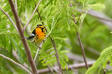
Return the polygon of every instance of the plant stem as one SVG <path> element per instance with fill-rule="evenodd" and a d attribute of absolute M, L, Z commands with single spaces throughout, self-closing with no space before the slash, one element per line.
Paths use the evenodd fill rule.
<path fill-rule="evenodd" d="M 57 63 L 59 67 L 59 74 L 63 74 L 60 62 L 58 52 L 56 48 L 56 45 L 54 39 L 49 36 L 53 46 L 56 53 L 55 55 L 56 57 Z"/>
<path fill-rule="evenodd" d="M 30 50 L 24 36 L 24 34 L 20 25 L 19 17 L 18 16 L 17 11 L 16 11 L 13 3 L 12 0 L 9 0 L 9 3 L 13 13 L 16 23 L 16 25 L 18 29 L 21 39 L 25 49 L 27 57 L 31 67 L 33 74 L 37 74 L 37 71 L 35 63 L 32 58 Z"/>
<path fill-rule="evenodd" d="M 40 45 L 37 50 L 34 58 L 34 63 L 36 60 L 38 55 L 41 48 Z"/>
<path fill-rule="evenodd" d="M 88 69 L 87 61 L 86 58 L 84 49 L 83 45 L 81 41 L 79 32 L 77 32 L 78 41 L 80 45 L 82 51 L 82 55 L 85 63 L 86 68 Z"/>
<path fill-rule="evenodd" d="M 24 70 L 30 74 L 32 73 L 26 68 L 22 65 L 18 63 L 12 59 L 2 54 L 0 54 L 1 57 L 8 60 L 16 65 L 20 67 Z"/>

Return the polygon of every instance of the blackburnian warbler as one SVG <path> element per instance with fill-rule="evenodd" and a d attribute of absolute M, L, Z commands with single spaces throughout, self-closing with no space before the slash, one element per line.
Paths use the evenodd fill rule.
<path fill-rule="evenodd" d="M 34 42 L 36 42 L 34 43 L 38 45 L 45 39 L 47 30 L 46 29 L 44 25 L 38 24 L 40 25 L 36 25 L 38 26 L 33 30 L 32 35 L 27 38 L 28 39 L 33 39 Z"/>

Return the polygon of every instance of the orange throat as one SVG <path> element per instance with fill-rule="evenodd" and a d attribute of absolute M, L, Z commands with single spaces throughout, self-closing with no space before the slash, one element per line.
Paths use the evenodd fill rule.
<path fill-rule="evenodd" d="M 36 37 L 37 35 L 38 39 L 43 40 L 45 38 L 45 34 L 46 33 L 42 32 L 41 28 L 36 28 L 36 32 L 35 30 L 36 34 Z"/>

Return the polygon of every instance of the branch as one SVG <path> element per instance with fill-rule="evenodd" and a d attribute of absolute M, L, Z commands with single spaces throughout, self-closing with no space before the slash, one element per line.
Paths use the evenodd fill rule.
<path fill-rule="evenodd" d="M 88 69 L 88 66 L 85 54 L 84 48 L 81 41 L 79 32 L 77 32 L 77 35 L 80 46 L 82 51 L 82 55 L 87 69 Z"/>
<path fill-rule="evenodd" d="M 37 74 L 37 71 L 36 66 L 32 58 L 30 50 L 24 36 L 24 34 L 20 25 L 19 17 L 18 16 L 17 11 L 16 11 L 13 3 L 12 0 L 9 0 L 9 3 L 10 5 L 15 19 L 17 28 L 18 28 L 19 33 L 21 37 L 21 39 L 25 49 L 27 57 L 31 67 L 33 74 Z"/>
<path fill-rule="evenodd" d="M 62 69 L 65 70 L 77 69 L 85 67 L 85 63 L 79 63 L 81 64 L 76 64 L 68 65 L 68 68 L 66 69 Z M 47 68 L 43 69 L 38 70 L 39 74 L 44 73 L 50 72 L 51 71 Z M 89 63 L 88 61 L 88 66 L 92 66 L 93 65 L 95 61 L 90 61 Z M 57 65 L 56 67 L 52 67 L 52 70 L 55 71 L 54 69 L 58 70 L 58 69 Z"/>
<path fill-rule="evenodd" d="M 56 45 L 54 39 L 49 36 L 53 46 L 56 53 L 55 55 L 56 57 L 57 63 L 59 67 L 59 74 L 63 74 L 60 62 L 58 52 L 56 48 Z"/>
<path fill-rule="evenodd" d="M 13 25 L 16 29 L 18 31 L 17 27 L 16 26 L 16 25 L 7 12 L 5 12 L 1 7 L 0 10 L 7 16 L 9 20 Z"/>
<path fill-rule="evenodd" d="M 18 66 L 23 69 L 30 74 L 32 73 L 26 68 L 22 65 L 18 63 L 12 59 L 2 54 L 0 54 L 1 57 L 8 60 Z"/>
<path fill-rule="evenodd" d="M 23 33 L 24 31 L 30 22 L 35 12 L 39 6 L 39 5 L 42 0 L 39 0 L 39 1 L 34 10 L 31 16 L 26 24 L 23 29 Z"/>

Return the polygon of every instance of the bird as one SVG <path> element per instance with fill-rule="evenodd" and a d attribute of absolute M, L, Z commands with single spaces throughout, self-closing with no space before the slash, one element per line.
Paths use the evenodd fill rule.
<path fill-rule="evenodd" d="M 38 45 L 40 45 L 45 38 L 46 38 L 46 34 L 47 30 L 45 26 L 41 24 L 38 24 L 34 30 L 32 32 L 31 36 L 30 36 L 26 39 L 30 40 L 33 39 L 33 42 Z"/>

